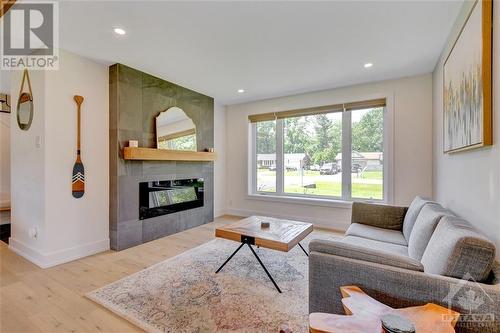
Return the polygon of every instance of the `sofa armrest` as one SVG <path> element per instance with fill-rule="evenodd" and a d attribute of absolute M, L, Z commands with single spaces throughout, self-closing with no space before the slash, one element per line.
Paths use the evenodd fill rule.
<path fill-rule="evenodd" d="M 391 230 L 397 230 L 401 231 L 403 227 L 403 222 L 408 208 L 406 207 L 393 206 L 389 205 L 354 202 L 352 206 L 352 212 L 351 223 L 358 223 Z"/>
<path fill-rule="evenodd" d="M 500 327 L 500 285 L 489 285 L 436 275 L 427 274 L 422 272 L 325 253 L 312 251 L 309 258 L 309 312 L 320 312 L 340 314 L 344 314 L 341 299 L 340 287 L 348 285 L 355 285 L 359 287 L 370 296 L 387 305 L 396 308 L 423 305 L 427 303 L 433 303 L 450 308 L 464 315 L 460 320 L 471 320 L 470 314 L 478 314 L 488 322 L 458 322 L 457 327 L 457 333 L 490 333 L 497 332 Z M 464 298 L 471 295 L 464 293 L 470 290 L 484 302 L 477 308 L 471 310 L 467 302 L 463 302 Z"/>
<path fill-rule="evenodd" d="M 409 257 L 394 254 L 387 252 L 374 250 L 351 244 L 344 243 L 340 240 L 312 240 L 309 245 L 310 252 L 315 252 L 340 256 L 343 257 L 381 264 L 418 271 L 423 271 L 424 269 L 423 265 L 418 261 Z"/>

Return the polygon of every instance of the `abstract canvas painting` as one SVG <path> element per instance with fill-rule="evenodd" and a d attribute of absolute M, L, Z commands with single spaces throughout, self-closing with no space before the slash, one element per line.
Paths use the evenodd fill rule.
<path fill-rule="evenodd" d="M 443 139 L 445 152 L 452 152 L 492 145 L 491 112 L 491 55 L 492 33 L 492 5 L 491 0 L 477 0 L 474 5 L 460 33 L 445 62 L 443 74 L 444 92 L 444 118 Z"/>

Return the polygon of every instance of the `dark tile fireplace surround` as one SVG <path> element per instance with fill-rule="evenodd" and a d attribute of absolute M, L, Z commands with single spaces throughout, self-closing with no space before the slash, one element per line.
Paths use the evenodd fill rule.
<path fill-rule="evenodd" d="M 110 66 L 110 233 L 111 249 L 121 250 L 213 221 L 213 183 L 214 179 L 213 162 L 138 161 L 124 160 L 122 156 L 122 148 L 126 146 L 129 140 L 138 140 L 141 147 L 155 148 L 155 117 L 161 112 L 172 106 L 177 106 L 184 110 L 196 125 L 198 150 L 214 146 L 213 98 L 201 94 L 120 64 Z M 165 181 L 203 179 L 202 197 L 197 191 L 197 203 L 193 203 L 175 206 L 188 210 L 175 211 L 164 215 L 147 217 L 140 215 L 140 190 L 141 184 L 159 184 L 166 185 Z"/>

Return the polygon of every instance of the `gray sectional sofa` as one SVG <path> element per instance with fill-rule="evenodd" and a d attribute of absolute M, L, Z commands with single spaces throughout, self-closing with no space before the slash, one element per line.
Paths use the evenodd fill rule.
<path fill-rule="evenodd" d="M 408 208 L 364 203 L 353 203 L 352 222 L 344 238 L 336 240 L 314 240 L 310 242 L 309 279 L 309 311 L 344 314 L 339 287 L 346 285 L 358 285 L 369 295 L 386 304 L 395 308 L 419 305 L 431 302 L 451 308 L 463 314 L 456 328 L 457 332 L 491 333 L 500 331 L 500 268 L 495 259 L 495 245 L 468 223 L 437 203 L 417 197 Z"/>

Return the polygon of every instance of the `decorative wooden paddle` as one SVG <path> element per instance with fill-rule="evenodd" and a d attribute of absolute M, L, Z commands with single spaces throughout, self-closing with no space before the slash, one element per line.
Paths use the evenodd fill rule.
<path fill-rule="evenodd" d="M 80 146 L 80 122 L 81 124 L 80 118 L 81 106 L 84 100 L 83 96 L 75 95 L 74 99 L 77 105 L 77 155 L 75 163 L 73 168 L 72 179 L 72 193 L 74 198 L 80 198 L 84 195 L 85 185 L 84 167 L 81 158 L 80 153 L 81 155 Z"/>

